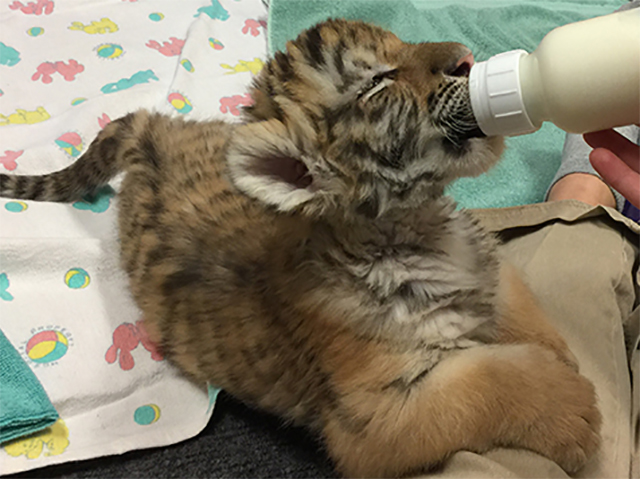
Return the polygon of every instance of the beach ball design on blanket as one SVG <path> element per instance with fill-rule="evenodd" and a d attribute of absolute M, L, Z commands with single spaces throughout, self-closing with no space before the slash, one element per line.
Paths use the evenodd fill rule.
<path fill-rule="evenodd" d="M 65 283 L 69 288 L 74 289 L 83 289 L 87 287 L 90 283 L 90 277 L 86 270 L 79 268 L 72 268 L 66 272 L 64 279 Z"/>
<path fill-rule="evenodd" d="M 190 112 L 193 108 L 191 103 L 188 99 L 178 92 L 175 92 L 168 95 L 167 100 L 178 112 L 182 114 L 186 114 Z"/>
<path fill-rule="evenodd" d="M 5 209 L 10 212 L 13 213 L 19 213 L 24 211 L 27 210 L 28 206 L 24 201 L 10 201 L 5 204 Z"/>
<path fill-rule="evenodd" d="M 55 140 L 55 143 L 68 154 L 72 157 L 75 158 L 80 155 L 83 148 L 82 141 L 81 137 L 77 133 L 73 132 L 67 132 L 62 135 Z"/>
<path fill-rule="evenodd" d="M 183 68 L 187 71 L 191 73 L 195 71 L 195 69 L 193 65 L 190 60 L 186 59 L 182 59 L 180 63 Z"/>
<path fill-rule="evenodd" d="M 44 29 L 41 27 L 33 27 L 27 30 L 27 34 L 30 36 L 35 37 L 42 35 L 44 33 Z"/>
<path fill-rule="evenodd" d="M 121 45 L 113 43 L 107 43 L 97 46 L 96 51 L 97 55 L 101 58 L 110 59 L 115 59 L 120 57 L 123 53 L 123 49 Z"/>
<path fill-rule="evenodd" d="M 159 407 L 155 404 L 149 404 L 138 407 L 135 411 L 134 414 L 134 420 L 137 424 L 145 426 L 150 425 L 156 422 L 160 419 L 161 412 Z"/>
<path fill-rule="evenodd" d="M 69 340 L 61 331 L 49 330 L 39 332 L 30 338 L 26 345 L 25 351 L 28 357 L 33 361 L 37 363 L 48 363 L 59 360 L 67 353 L 69 346 Z"/>
<path fill-rule="evenodd" d="M 222 50 L 224 47 L 223 43 L 220 41 L 214 38 L 209 38 L 209 43 L 212 48 L 216 50 Z"/>

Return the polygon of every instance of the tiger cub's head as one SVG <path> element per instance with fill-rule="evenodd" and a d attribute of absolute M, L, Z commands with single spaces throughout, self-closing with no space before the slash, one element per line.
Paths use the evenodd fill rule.
<path fill-rule="evenodd" d="M 296 40 L 287 43 L 286 53 L 277 52 L 255 80 L 252 91 L 255 104 L 246 111 L 248 121 L 237 129 L 229 151 L 229 170 L 233 183 L 247 194 L 282 211 L 299 211 L 308 215 L 352 214 L 376 217 L 398 208 L 414 208 L 441 195 L 446 185 L 457 177 L 478 175 L 492 166 L 503 151 L 503 138 L 484 137 L 475 124 L 468 97 L 468 74 L 473 58 L 469 49 L 459 43 L 405 43 L 393 34 L 381 28 L 359 21 L 329 20 L 301 33 Z"/>

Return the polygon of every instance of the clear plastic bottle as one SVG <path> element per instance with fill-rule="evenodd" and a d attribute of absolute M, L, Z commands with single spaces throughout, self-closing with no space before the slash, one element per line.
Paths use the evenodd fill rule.
<path fill-rule="evenodd" d="M 514 50 L 497 55 L 484 62 L 473 64 L 469 79 L 469 93 L 474 114 L 479 127 L 487 136 L 498 135 L 512 136 L 534 132 L 539 129 L 544 121 L 550 121 L 567 132 L 584 133 L 640 122 L 640 7 L 558 27 L 546 35 L 536 50 L 530 54 L 523 50 Z"/>

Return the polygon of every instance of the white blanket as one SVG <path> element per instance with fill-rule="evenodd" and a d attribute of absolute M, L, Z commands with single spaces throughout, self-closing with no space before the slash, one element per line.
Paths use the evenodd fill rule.
<path fill-rule="evenodd" d="M 127 279 L 119 266 L 116 225 L 117 201 L 112 184 L 92 203 L 56 204 L 0 199 L 0 327 L 37 375 L 62 418 L 56 425 L 33 437 L 16 441 L 0 449 L 0 473 L 10 473 L 58 463 L 174 443 L 196 435 L 208 422 L 217 390 L 201 391 L 162 358 L 141 327 L 140 314 L 127 289 Z M 0 0 L 0 171 L 12 174 L 35 174 L 56 171 L 74 162 L 107 122 L 142 107 L 191 118 L 217 117 L 236 121 L 239 106 L 252 102 L 245 92 L 253 74 L 260 70 L 266 50 L 266 12 L 261 0 Z"/>

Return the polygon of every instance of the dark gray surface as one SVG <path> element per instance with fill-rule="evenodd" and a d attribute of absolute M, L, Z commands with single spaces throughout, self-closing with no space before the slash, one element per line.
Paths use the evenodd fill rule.
<path fill-rule="evenodd" d="M 21 478 L 259 478 L 304 478 L 308 477 L 331 478 L 336 477 L 332 467 L 315 438 L 302 429 L 284 426 L 280 419 L 246 407 L 222 392 L 219 397 L 211 420 L 205 429 L 196 437 L 178 444 L 166 447 L 130 452 L 120 456 L 113 456 L 66 464 L 30 471 L 10 477 Z"/>

